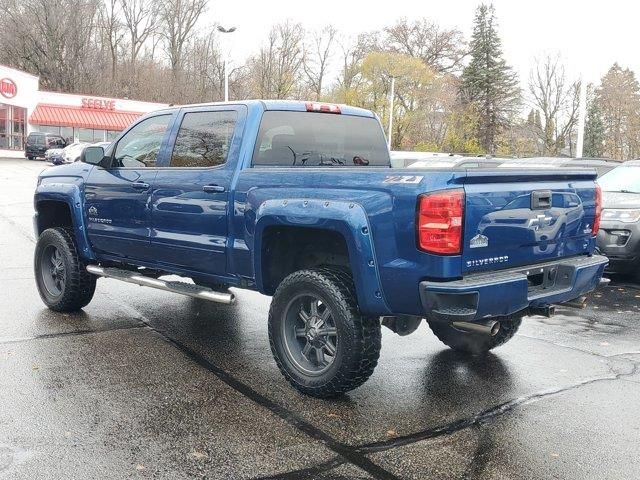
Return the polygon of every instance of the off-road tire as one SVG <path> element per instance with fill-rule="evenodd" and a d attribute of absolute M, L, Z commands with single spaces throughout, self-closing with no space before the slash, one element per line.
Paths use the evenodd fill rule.
<path fill-rule="evenodd" d="M 268 326 L 270 345 L 274 358 L 281 372 L 291 385 L 303 393 L 315 397 L 325 398 L 338 396 L 356 388 L 364 383 L 372 374 L 377 364 L 381 347 L 381 326 L 378 318 L 365 316 L 359 312 L 352 277 L 347 271 L 331 268 L 318 268 L 294 272 L 285 278 L 277 288 L 271 303 L 268 320 Z M 326 372 L 316 376 L 306 375 L 296 367 L 287 351 L 283 330 L 287 307 L 297 295 L 310 293 L 321 298 L 322 303 L 330 308 L 337 332 L 336 351 L 334 359 Z"/>
<path fill-rule="evenodd" d="M 75 312 L 86 306 L 91 300 L 94 294 L 96 286 L 96 277 L 86 271 L 86 264 L 79 256 L 73 235 L 69 229 L 59 227 L 44 230 L 37 241 L 34 258 L 34 267 L 36 282 L 40 296 L 49 309 L 60 312 Z M 53 294 L 46 288 L 41 266 L 46 250 L 52 246 L 60 252 L 64 266 L 65 274 L 65 280 L 59 294 Z"/>
<path fill-rule="evenodd" d="M 522 316 L 510 316 L 506 317 L 496 317 L 491 320 L 500 321 L 500 329 L 495 336 L 473 332 L 465 332 L 457 329 L 447 322 L 427 320 L 429 327 L 440 341 L 454 350 L 473 355 L 481 355 L 486 353 L 491 350 L 504 344 L 514 337 L 521 324 Z"/>

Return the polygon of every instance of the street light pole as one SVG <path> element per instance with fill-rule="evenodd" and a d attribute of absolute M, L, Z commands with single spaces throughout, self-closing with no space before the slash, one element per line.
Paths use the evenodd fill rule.
<path fill-rule="evenodd" d="M 228 75 L 227 64 L 228 64 L 226 56 L 225 55 L 224 64 L 224 101 L 227 102 L 229 101 L 228 88 Z"/>
<path fill-rule="evenodd" d="M 223 52 L 224 58 L 223 64 L 224 68 L 224 101 L 227 102 L 229 101 L 228 86 L 228 52 L 228 48 Z M 231 27 L 227 29 L 219 25 L 216 29 L 223 34 L 232 33 L 236 30 L 236 27 Z"/>
<path fill-rule="evenodd" d="M 586 83 L 582 75 L 580 86 L 579 99 L 578 125 L 578 129 L 576 149 L 576 158 L 579 158 L 583 156 L 584 137 L 586 119 L 587 87 Z"/>
<path fill-rule="evenodd" d="M 392 139 L 393 115 L 394 104 L 395 90 L 395 77 L 391 75 L 390 104 L 389 120 L 388 135 L 388 146 L 389 150 L 391 149 Z"/>

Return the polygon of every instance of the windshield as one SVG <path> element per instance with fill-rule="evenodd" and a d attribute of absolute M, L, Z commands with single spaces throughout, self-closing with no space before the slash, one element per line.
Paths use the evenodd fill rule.
<path fill-rule="evenodd" d="M 390 166 L 389 154 L 383 133 L 376 118 L 310 112 L 268 111 L 263 116 L 253 158 L 253 165 L 266 166 Z"/>
<path fill-rule="evenodd" d="M 621 166 L 610 171 L 597 180 L 603 191 L 618 192 L 640 193 L 640 166 L 627 167 Z"/>

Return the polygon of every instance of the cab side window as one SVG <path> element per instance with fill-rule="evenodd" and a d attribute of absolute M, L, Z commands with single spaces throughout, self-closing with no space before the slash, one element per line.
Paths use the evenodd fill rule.
<path fill-rule="evenodd" d="M 193 112 L 185 114 L 176 138 L 175 144 L 170 163 L 170 167 L 187 168 L 198 168 L 219 166 L 226 162 L 233 136 L 238 114 L 234 111 L 212 111 L 208 112 Z"/>
<path fill-rule="evenodd" d="M 158 154 L 171 117 L 172 116 L 168 114 L 147 118 L 136 125 L 130 130 L 119 140 L 114 153 L 112 167 L 116 168 L 120 167 L 135 168 L 155 167 Z"/>

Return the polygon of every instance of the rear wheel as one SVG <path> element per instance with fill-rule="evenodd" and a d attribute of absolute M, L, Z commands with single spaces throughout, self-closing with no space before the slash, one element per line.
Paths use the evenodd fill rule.
<path fill-rule="evenodd" d="M 52 310 L 63 312 L 71 312 L 79 310 L 88 304 L 94 295 L 96 284 L 96 277 L 86 271 L 86 265 L 80 258 L 71 232 L 63 228 L 52 228 L 44 231 L 40 236 L 36 246 L 34 262 L 35 277 L 39 293 L 44 303 Z"/>
<path fill-rule="evenodd" d="M 500 322 L 500 327 L 497 333 L 493 335 L 474 332 L 468 332 L 457 329 L 447 322 L 432 321 L 428 321 L 429 326 L 433 332 L 440 341 L 454 350 L 475 355 L 480 355 L 485 353 L 492 349 L 502 345 L 509 341 L 515 335 L 521 324 L 522 316 L 511 316 L 507 317 L 498 317 L 491 319 Z"/>
<path fill-rule="evenodd" d="M 279 368 L 287 380 L 296 388 L 306 394 L 318 397 L 330 397 L 340 395 L 361 385 L 369 378 L 377 364 L 381 346 L 381 328 L 377 318 L 364 316 L 358 311 L 352 278 L 348 273 L 338 270 L 322 268 L 295 272 L 284 279 L 274 294 L 269 314 L 269 335 L 272 352 Z"/>

